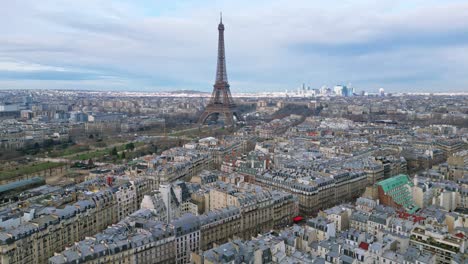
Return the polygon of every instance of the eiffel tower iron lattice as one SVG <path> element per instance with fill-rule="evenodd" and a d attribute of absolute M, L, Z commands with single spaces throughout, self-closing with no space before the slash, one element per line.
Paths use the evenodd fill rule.
<path fill-rule="evenodd" d="M 224 26 L 222 22 L 222 15 L 218 27 L 219 34 L 218 39 L 218 47 L 217 64 L 216 79 L 210 100 L 200 117 L 198 123 L 203 124 L 210 118 L 217 120 L 221 116 L 223 116 L 227 126 L 235 126 L 237 120 L 242 120 L 238 112 L 237 107 L 233 100 L 230 89 L 227 77 L 225 54 L 224 35 Z"/>

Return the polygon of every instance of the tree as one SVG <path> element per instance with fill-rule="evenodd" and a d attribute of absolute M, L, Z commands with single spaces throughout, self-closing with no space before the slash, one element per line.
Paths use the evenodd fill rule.
<path fill-rule="evenodd" d="M 120 157 L 121 159 L 125 159 L 126 157 L 125 152 L 122 152 Z"/>
<path fill-rule="evenodd" d="M 43 146 L 45 148 L 49 148 L 54 145 L 54 141 L 51 139 L 46 139 L 45 141 L 44 139 Z"/>
<path fill-rule="evenodd" d="M 113 156 L 117 156 L 118 154 L 117 148 L 115 146 L 111 151 L 110 155 Z"/>
<path fill-rule="evenodd" d="M 133 142 L 131 142 L 125 145 L 125 147 L 126 150 L 132 150 L 132 152 L 135 148 L 135 146 Z"/>
<path fill-rule="evenodd" d="M 152 144 L 153 152 L 153 153 L 157 153 L 158 149 L 158 147 L 156 145 Z"/>
<path fill-rule="evenodd" d="M 90 134 L 88 138 L 90 139 L 94 139 L 94 135 L 92 134 Z"/>
<path fill-rule="evenodd" d="M 69 146 L 69 144 L 65 142 L 64 142 L 59 146 L 63 149 L 67 149 Z"/>

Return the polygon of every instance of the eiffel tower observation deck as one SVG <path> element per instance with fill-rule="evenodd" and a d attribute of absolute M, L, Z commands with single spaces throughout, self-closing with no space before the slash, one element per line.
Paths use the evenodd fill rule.
<path fill-rule="evenodd" d="M 235 126 L 236 122 L 240 120 L 240 116 L 231 94 L 230 87 L 227 76 L 226 66 L 225 51 L 224 32 L 225 28 L 222 22 L 222 15 L 218 27 L 219 34 L 218 37 L 218 49 L 217 62 L 216 79 L 210 100 L 201 116 L 200 117 L 198 123 L 203 124 L 209 121 L 218 121 L 219 119 L 223 119 L 226 126 Z"/>

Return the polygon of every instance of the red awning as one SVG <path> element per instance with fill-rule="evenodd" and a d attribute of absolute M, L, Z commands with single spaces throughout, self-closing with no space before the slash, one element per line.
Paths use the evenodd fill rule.
<path fill-rule="evenodd" d="M 293 220 L 294 222 L 298 222 L 303 220 L 303 217 L 301 216 L 296 216 L 298 217 L 294 217 Z"/>

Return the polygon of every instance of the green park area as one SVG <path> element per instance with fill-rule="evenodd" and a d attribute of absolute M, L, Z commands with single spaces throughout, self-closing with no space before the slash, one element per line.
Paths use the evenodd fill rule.
<path fill-rule="evenodd" d="M 44 162 L 40 163 L 27 165 L 22 166 L 20 164 L 18 167 L 10 169 L 4 171 L 0 171 L 0 180 L 7 180 L 15 178 L 24 175 L 36 173 L 49 169 L 51 169 L 63 166 L 67 163 L 55 162 Z"/>
<path fill-rule="evenodd" d="M 106 148 L 83 152 L 78 153 L 67 156 L 66 158 L 72 160 L 81 160 L 83 161 L 91 159 L 99 159 L 107 155 L 117 155 L 117 152 L 126 151 L 132 151 L 138 147 L 142 146 L 145 144 L 142 142 L 130 142 L 132 143 L 123 144 L 118 146 Z"/>
<path fill-rule="evenodd" d="M 86 145 L 76 145 L 60 150 L 56 150 L 47 155 L 50 157 L 52 157 L 54 158 L 67 156 L 88 151 L 90 150 L 90 147 Z"/>

